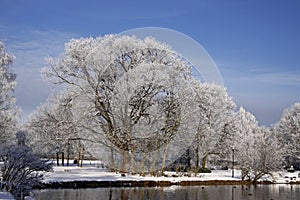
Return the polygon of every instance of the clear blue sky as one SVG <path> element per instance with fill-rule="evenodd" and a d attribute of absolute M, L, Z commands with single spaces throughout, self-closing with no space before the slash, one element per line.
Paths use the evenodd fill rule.
<path fill-rule="evenodd" d="M 118 33 L 129 29 L 141 27 L 162 27 L 172 29 L 183 33 L 191 37 L 202 45 L 214 60 L 220 71 L 225 85 L 238 106 L 242 106 L 255 115 L 261 124 L 266 125 L 272 124 L 279 120 L 283 109 L 289 107 L 300 99 L 300 1 L 296 0 L 229 0 L 165 1 L 119 0 L 96 1 L 56 0 L 0 0 L 0 38 L 6 45 L 6 49 L 17 57 L 14 63 L 14 70 L 18 75 L 18 86 L 16 90 L 19 105 L 23 109 L 25 117 L 46 99 L 52 87 L 43 82 L 39 74 L 41 67 L 45 66 L 44 58 L 48 56 L 56 56 L 63 52 L 64 45 L 70 38 L 77 37 L 99 36 L 109 33 Z"/>

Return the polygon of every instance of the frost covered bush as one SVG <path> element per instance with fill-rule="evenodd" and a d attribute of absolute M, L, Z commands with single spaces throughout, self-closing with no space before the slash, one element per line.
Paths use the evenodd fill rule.
<path fill-rule="evenodd" d="M 3 162 L 3 167 L 1 168 L 2 174 L 2 180 L 1 189 L 6 191 L 12 193 L 16 199 L 23 199 L 23 195 L 28 195 L 29 191 L 31 190 L 33 186 L 37 185 L 43 176 L 42 171 L 48 171 L 51 169 L 51 165 L 45 160 L 42 160 L 34 154 L 30 148 L 25 146 L 15 145 L 10 146 L 2 149 L 0 155 Z"/>

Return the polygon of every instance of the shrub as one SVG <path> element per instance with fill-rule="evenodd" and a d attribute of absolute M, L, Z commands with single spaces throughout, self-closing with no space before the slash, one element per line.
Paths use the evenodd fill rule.
<path fill-rule="evenodd" d="M 211 170 L 207 168 L 199 168 L 198 173 L 211 173 Z"/>
<path fill-rule="evenodd" d="M 2 173 L 2 183 L 1 188 L 10 193 L 17 199 L 23 199 L 23 195 L 28 195 L 29 191 L 42 179 L 43 175 L 40 171 L 48 171 L 53 167 L 46 160 L 42 160 L 34 154 L 30 148 L 25 146 L 12 145 L 2 149 L 0 155 L 2 160 L 4 164 L 1 169 Z"/>

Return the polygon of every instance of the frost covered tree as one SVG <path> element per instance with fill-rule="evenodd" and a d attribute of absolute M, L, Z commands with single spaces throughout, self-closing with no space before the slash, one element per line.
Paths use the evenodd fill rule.
<path fill-rule="evenodd" d="M 300 139 L 300 103 L 296 103 L 289 108 L 285 109 L 282 115 L 280 120 L 273 128 L 274 132 L 276 133 L 277 137 L 280 142 L 283 149 L 285 149 L 285 158 L 286 164 L 289 168 L 292 165 L 296 165 L 300 166 L 299 164 L 300 156 L 300 149 L 299 145 Z"/>
<path fill-rule="evenodd" d="M 242 179 L 243 179 L 251 173 L 251 170 L 253 162 L 252 162 L 254 157 L 255 157 L 256 152 L 255 154 L 256 149 L 254 149 L 254 142 L 255 144 L 254 136 L 257 131 L 258 127 L 258 123 L 255 117 L 250 113 L 246 111 L 241 107 L 237 113 L 236 112 L 234 123 L 232 124 L 235 128 L 235 136 L 233 146 L 231 146 L 235 148 L 235 156 L 240 164 L 240 167 L 242 171 Z"/>
<path fill-rule="evenodd" d="M 279 147 L 279 144 L 274 134 L 272 134 L 268 128 L 264 127 L 259 127 L 257 121 L 253 115 L 242 108 L 235 115 L 235 131 L 236 129 L 234 140 L 235 156 L 237 160 L 239 166 L 242 172 L 242 181 L 247 177 L 254 182 L 263 176 L 267 174 L 271 174 L 272 171 L 279 169 L 282 162 L 282 152 Z"/>
<path fill-rule="evenodd" d="M 69 150 L 69 139 L 77 137 L 77 132 L 79 128 L 74 121 L 72 111 L 72 98 L 73 92 L 65 90 L 62 92 L 58 92 L 49 97 L 45 103 L 36 109 L 36 110 L 30 117 L 26 124 L 24 125 L 28 131 L 28 135 L 30 138 L 29 145 L 33 148 L 34 152 L 36 152 L 43 156 L 49 157 L 57 152 L 65 152 Z"/>
<path fill-rule="evenodd" d="M 169 67 L 160 64 L 150 65 L 146 64 L 131 70 L 124 75 L 124 79 L 115 85 L 115 93 L 112 102 L 112 112 L 114 116 L 115 123 L 119 129 L 128 134 L 129 153 L 134 154 L 135 152 L 148 153 L 163 148 L 163 153 L 161 161 L 161 170 L 163 171 L 166 164 L 167 157 L 171 153 L 169 147 L 171 140 L 183 140 L 187 137 L 178 137 L 179 134 L 188 133 L 188 128 L 182 129 L 181 127 L 187 124 L 191 124 L 188 120 L 193 112 L 186 106 L 194 100 L 188 97 L 193 96 L 191 88 L 185 88 L 187 81 L 179 78 L 180 72 L 172 69 L 173 66 Z M 154 161 L 158 160 L 154 153 L 154 156 Z"/>
<path fill-rule="evenodd" d="M 5 52 L 3 43 L 0 41 L 0 147 L 10 141 L 13 137 L 17 121 L 18 114 L 18 110 L 16 106 L 16 100 L 14 96 L 14 89 L 16 85 L 15 78 L 16 80 L 16 74 L 13 73 L 10 68 L 14 57 Z"/>
<path fill-rule="evenodd" d="M 279 170 L 282 166 L 283 156 L 283 152 L 279 145 L 279 143 L 275 135 L 266 127 L 259 127 L 257 136 L 255 142 L 256 142 L 254 147 L 256 150 L 256 155 L 254 158 L 252 169 L 253 177 L 253 181 L 255 182 L 260 178 L 265 175 L 272 175 L 272 172 Z"/>
<path fill-rule="evenodd" d="M 51 169 L 51 165 L 46 160 L 42 160 L 33 153 L 31 149 L 24 144 L 25 139 L 25 135 L 22 131 L 17 134 L 17 145 L 14 144 L 3 148 L 0 154 L 1 160 L 3 161 L 3 165 L 1 168 L 2 176 L 1 189 L 2 189 L 13 194 L 16 199 L 24 199 L 25 196 L 28 195 L 30 190 L 39 183 L 43 176 L 42 171 L 48 171 Z"/>
<path fill-rule="evenodd" d="M 66 45 L 65 52 L 58 59 L 48 59 L 49 67 L 42 72 L 54 83 L 68 85 L 77 91 L 80 95 L 75 98 L 77 114 L 77 119 L 86 130 L 83 136 L 108 148 L 104 151 L 111 151 L 111 160 L 123 160 L 117 168 L 121 167 L 125 171 L 134 167 L 136 153 L 145 154 L 162 150 L 163 157 L 161 161 L 163 166 L 167 159 L 170 141 L 180 132 L 179 126 L 186 125 L 194 120 L 187 120 L 188 105 L 192 98 L 186 98 L 193 93 L 188 91 L 190 87 L 185 87 L 191 76 L 191 67 L 167 45 L 152 38 L 142 40 L 129 36 L 108 35 L 100 38 L 73 39 Z M 152 162 L 159 162 L 154 152 Z M 146 163 L 143 156 L 139 162 Z"/>
<path fill-rule="evenodd" d="M 230 138 L 230 133 L 226 129 L 227 126 L 232 116 L 235 105 L 232 99 L 228 94 L 225 88 L 221 86 L 213 84 L 203 83 L 195 83 L 195 90 L 197 94 L 195 102 L 199 108 L 199 113 L 196 115 L 198 119 L 196 136 L 194 144 L 196 159 L 196 167 L 198 167 L 201 159 L 201 163 L 203 170 L 206 166 L 206 162 L 209 155 L 222 155 L 227 147 L 227 142 Z"/>

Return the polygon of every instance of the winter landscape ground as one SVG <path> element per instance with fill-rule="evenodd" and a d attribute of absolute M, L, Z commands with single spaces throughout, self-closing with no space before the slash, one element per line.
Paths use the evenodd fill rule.
<path fill-rule="evenodd" d="M 172 184 L 177 184 L 181 182 L 191 182 L 191 186 L 195 182 L 204 181 L 217 181 L 225 183 L 232 181 L 241 181 L 241 170 L 234 169 L 234 177 L 232 177 L 232 169 L 224 170 L 214 170 L 210 173 L 198 173 L 196 177 L 192 174 L 185 172 L 178 172 L 178 173 L 170 171 L 165 172 L 165 176 L 156 177 L 148 175 L 144 176 L 137 175 L 125 174 L 113 172 L 109 172 L 109 169 L 102 168 L 103 164 L 99 161 L 90 161 L 88 160 L 84 162 L 83 167 L 79 167 L 75 165 L 65 166 L 54 166 L 52 171 L 44 173 L 44 178 L 43 183 L 65 182 L 80 181 L 97 181 L 101 182 L 108 181 L 114 182 L 115 181 L 130 181 L 134 182 L 139 181 L 155 181 L 159 182 L 166 181 Z M 263 176 L 258 182 L 265 182 L 277 184 L 285 184 L 300 183 L 300 178 L 298 175 L 300 171 L 289 172 L 284 170 L 272 173 L 272 176 L 268 175 Z"/>
<path fill-rule="evenodd" d="M 65 187 L 63 183 L 82 182 L 124 182 L 130 187 L 130 182 L 134 183 L 139 182 L 157 182 L 158 185 L 163 182 L 164 184 L 171 185 L 179 185 L 183 183 L 186 185 L 194 185 L 217 184 L 243 184 L 241 180 L 241 170 L 234 169 L 234 177 L 232 177 L 232 170 L 214 170 L 210 173 L 199 173 L 196 177 L 192 174 L 188 175 L 188 173 L 179 172 L 179 173 L 169 171 L 164 173 L 167 176 L 161 177 L 145 176 L 125 174 L 125 176 L 120 173 L 112 172 L 102 167 L 102 163 L 99 161 L 88 161 L 90 160 L 84 162 L 83 167 L 79 167 L 75 165 L 65 166 L 54 166 L 52 171 L 44 173 L 43 183 L 47 183 L 50 188 L 52 183 L 59 183 L 61 188 Z M 300 171 L 291 172 L 283 171 L 277 171 L 272 174 L 272 176 L 267 175 L 261 178 L 259 182 L 279 184 L 293 184 L 300 183 L 300 178 L 298 175 Z M 2 192 L 0 195 L 0 199 L 15 199 L 8 193 Z"/>
<path fill-rule="evenodd" d="M 189 182 L 198 181 L 241 181 L 241 170 L 235 170 L 234 174 L 234 178 L 232 178 L 232 170 L 212 170 L 212 173 L 199 173 L 197 177 L 184 175 L 184 173 L 168 172 L 164 172 L 169 177 L 155 177 L 151 176 L 129 175 L 127 174 L 123 177 L 121 173 L 109 172 L 105 169 L 94 166 L 87 166 L 83 167 L 71 166 L 67 167 L 60 166 L 54 167 L 52 172 L 47 172 L 44 177 L 44 183 L 59 182 L 84 181 L 159 181 L 168 181 L 172 183 L 177 183 L 185 181 L 191 181 Z M 280 184 L 293 183 L 300 182 L 300 178 L 298 176 L 299 171 L 292 172 L 283 171 L 273 172 L 273 177 L 269 176 L 265 176 L 259 180 L 262 181 L 269 181 L 273 183 Z"/>
<path fill-rule="evenodd" d="M 101 167 L 101 163 L 96 161 L 86 161 L 82 168 L 74 165 L 70 166 L 54 166 L 52 171 L 45 173 L 43 182 L 48 184 L 57 183 L 87 182 L 112 182 L 123 181 L 127 183 L 132 182 L 142 182 L 153 181 L 158 183 L 162 182 L 176 185 L 185 182 L 186 185 L 200 185 L 211 184 L 241 184 L 241 170 L 234 170 L 234 178 L 232 178 L 232 170 L 212 170 L 212 173 L 199 173 L 196 177 L 192 175 L 191 178 L 184 173 L 168 172 L 164 173 L 169 177 L 157 177 L 149 176 L 131 175 L 127 174 L 123 177 L 121 173 L 110 172 L 106 169 Z M 259 182 L 266 181 L 271 183 L 278 184 L 292 184 L 299 183 L 300 179 L 298 175 L 300 171 L 291 172 L 283 171 L 273 172 L 272 176 L 265 176 L 259 180 Z M 6 193 L 0 193 L 0 199 L 14 199 L 10 194 Z M 62 183 L 61 187 L 64 187 Z"/>

